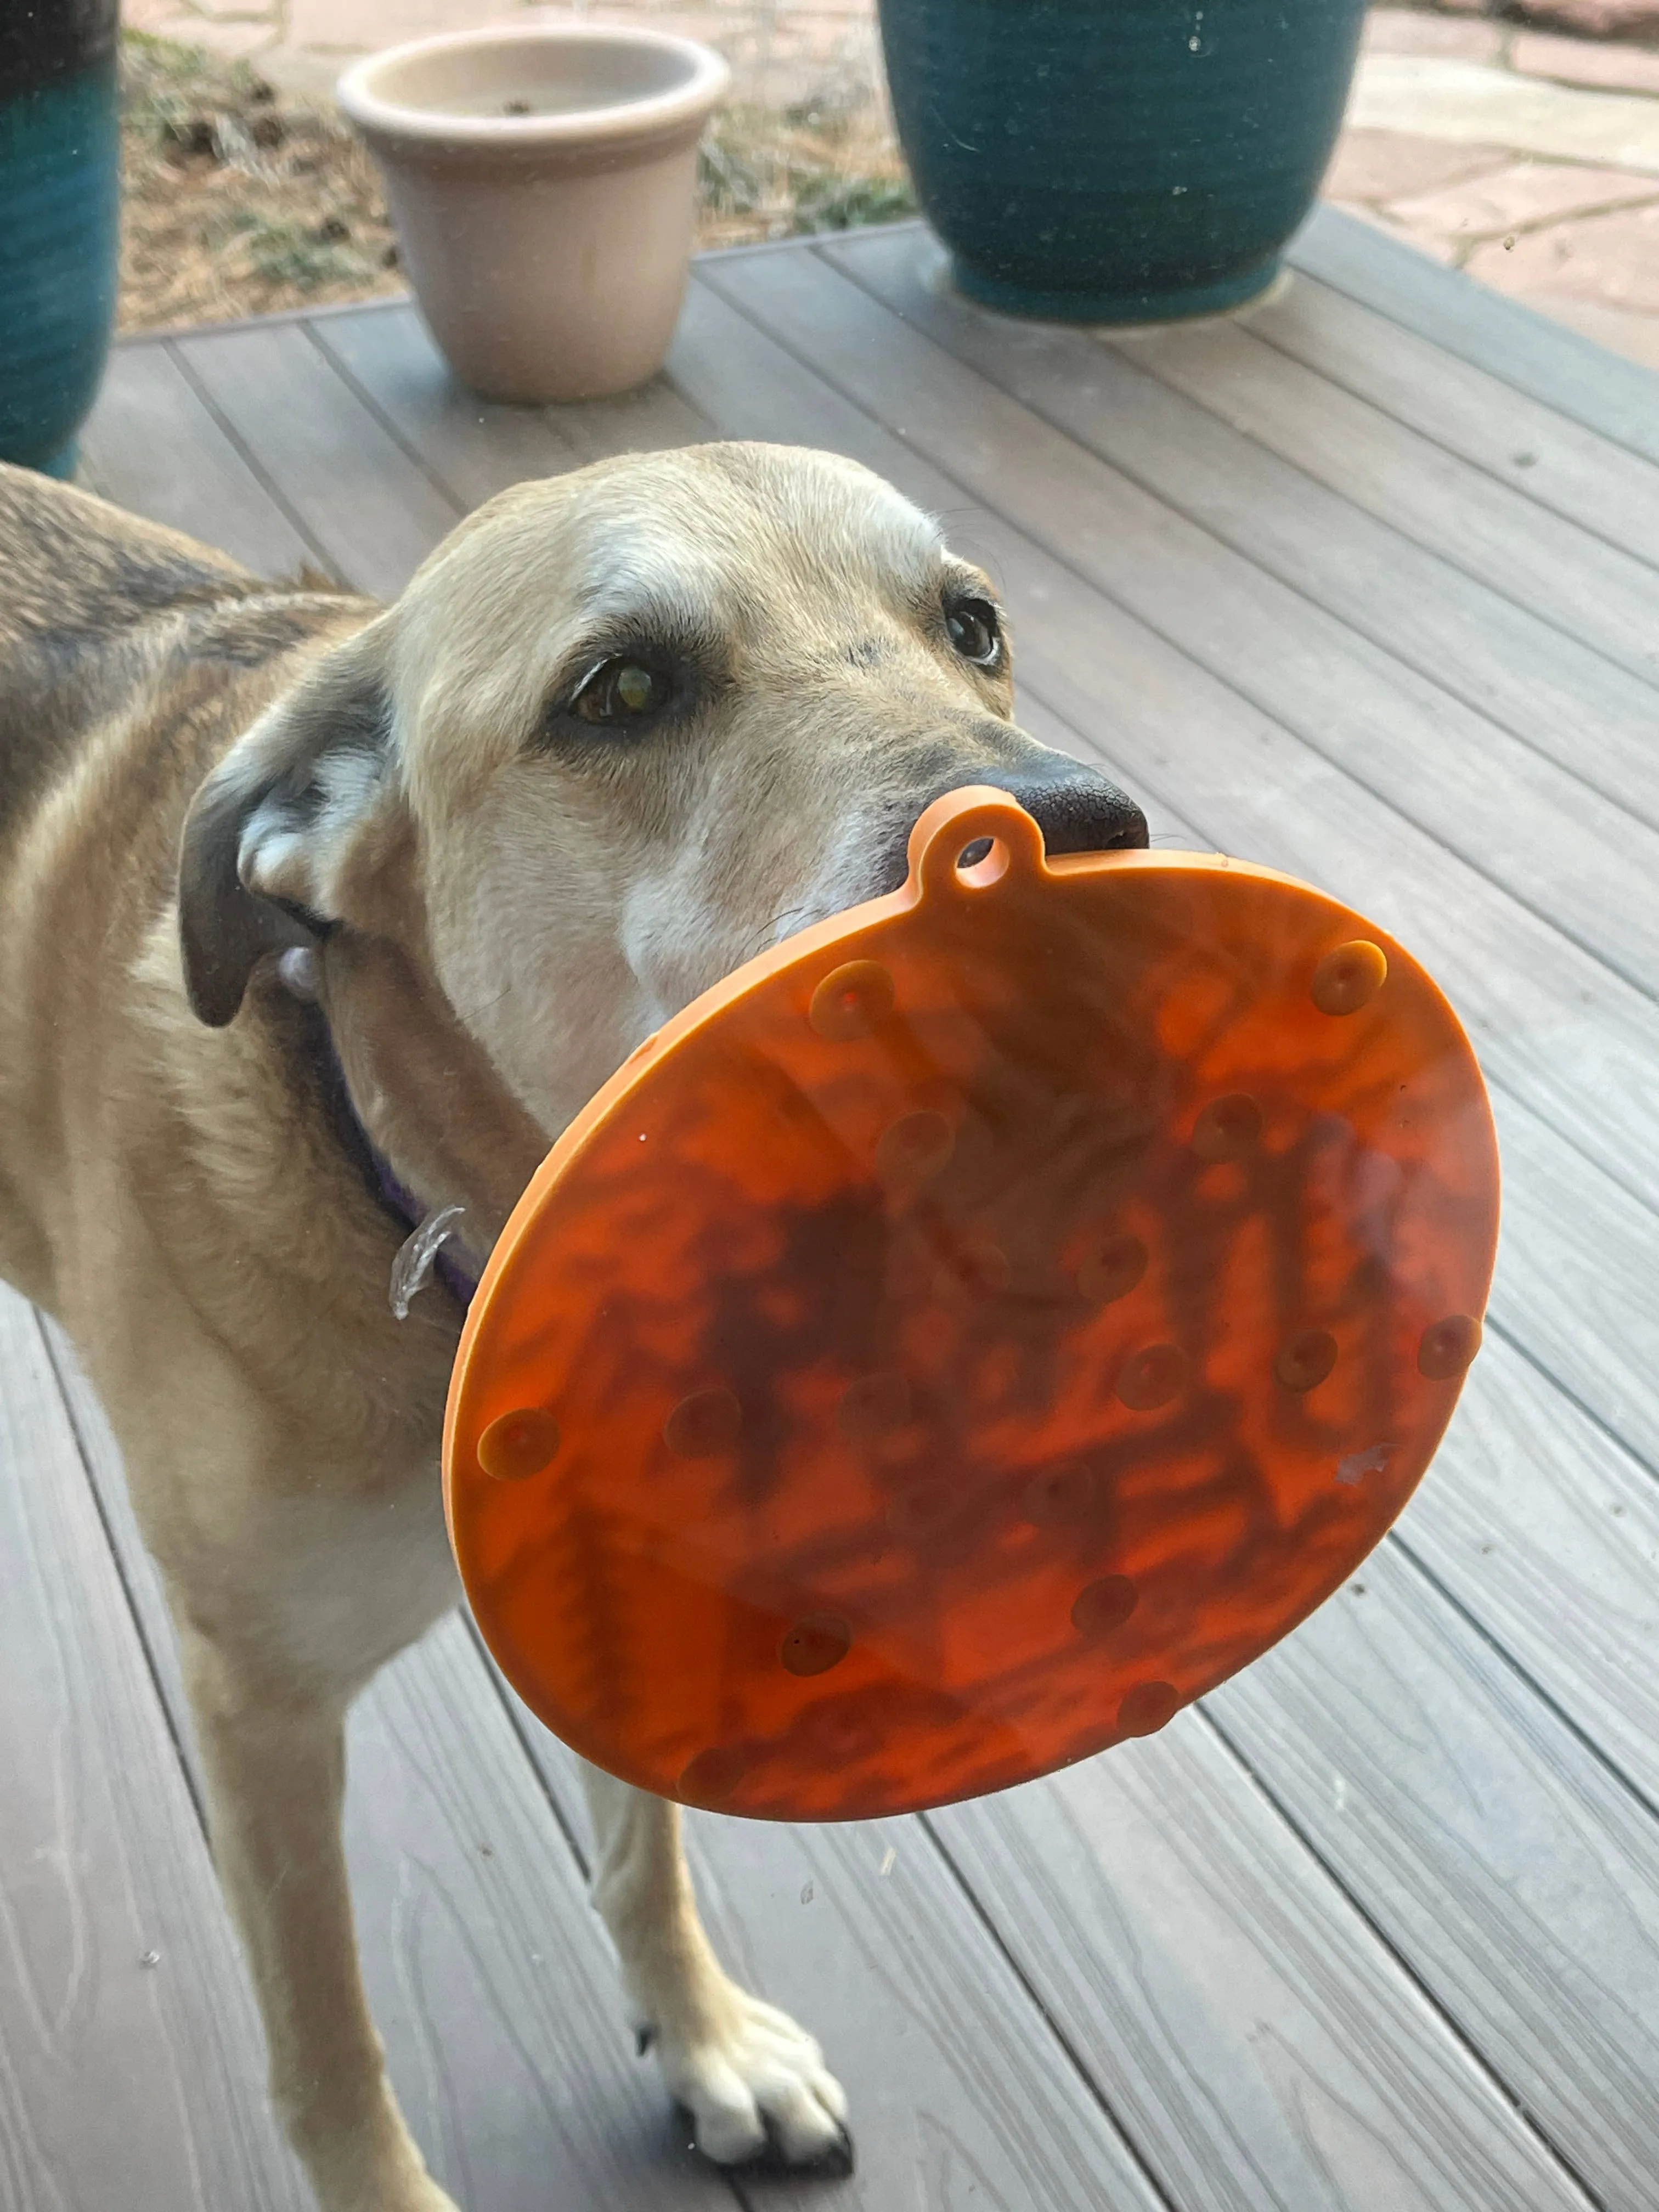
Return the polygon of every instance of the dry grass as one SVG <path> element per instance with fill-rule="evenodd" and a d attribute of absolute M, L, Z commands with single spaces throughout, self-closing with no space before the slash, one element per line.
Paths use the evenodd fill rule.
<path fill-rule="evenodd" d="M 733 107 L 718 118 L 702 150 L 699 243 L 706 246 L 726 246 L 887 222 L 915 213 L 916 204 L 903 163 L 882 112 L 872 103 L 846 107 L 827 99 L 778 112 Z"/>
<path fill-rule="evenodd" d="M 124 38 L 124 238 L 119 328 L 134 331 L 370 297 L 402 289 L 395 246 L 373 161 L 335 116 L 283 100 L 246 64 L 227 64 L 197 50 L 131 33 Z M 734 108 L 720 117 L 702 152 L 700 243 L 726 245 L 889 220 L 915 210 L 908 180 L 884 117 L 872 103 L 844 104 L 830 97 L 781 112 Z"/>
<path fill-rule="evenodd" d="M 365 149 L 331 118 L 282 103 L 251 69 L 218 63 L 194 49 L 131 33 L 124 39 L 124 234 L 119 327 L 127 331 L 228 319 L 396 290 L 401 283 L 377 173 Z"/>

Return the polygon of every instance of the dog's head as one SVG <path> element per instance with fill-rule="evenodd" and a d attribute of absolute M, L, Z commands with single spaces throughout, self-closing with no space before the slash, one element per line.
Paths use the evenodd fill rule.
<path fill-rule="evenodd" d="M 437 990 L 545 1138 L 554 1134 L 643 1036 L 723 974 L 796 929 L 902 882 L 908 829 L 932 798 L 968 782 L 1007 788 L 1036 817 L 1054 852 L 1145 844 L 1144 818 L 1116 787 L 1015 727 L 1007 627 L 987 577 L 946 550 L 937 526 L 874 474 L 830 454 L 764 446 L 716 445 L 618 459 L 498 496 L 447 538 L 393 607 L 324 659 L 238 742 L 198 794 L 185 833 L 179 896 L 185 980 L 197 1013 L 214 1024 L 231 1020 L 258 959 L 307 935 L 392 944 Z"/>

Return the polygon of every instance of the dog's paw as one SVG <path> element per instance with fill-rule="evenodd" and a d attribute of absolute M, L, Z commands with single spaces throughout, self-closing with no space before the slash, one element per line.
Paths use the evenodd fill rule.
<path fill-rule="evenodd" d="M 728 1984 L 698 2032 L 640 2029 L 641 2049 L 653 2047 L 670 2094 L 693 2120 L 698 2149 L 721 2166 L 766 2163 L 842 2176 L 853 2171 L 852 2145 L 845 2124 L 847 2100 L 841 2086 L 827 2069 L 820 2045 L 783 2012 Z"/>

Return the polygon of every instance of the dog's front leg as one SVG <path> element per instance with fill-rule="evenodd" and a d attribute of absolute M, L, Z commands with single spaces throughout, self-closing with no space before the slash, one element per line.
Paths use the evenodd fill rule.
<path fill-rule="evenodd" d="M 429 2178 L 389 2085 L 360 1978 L 341 1830 L 344 1780 L 343 1705 L 258 1675 L 250 1662 L 221 1650 L 181 1623 L 185 1675 L 207 1777 L 210 1832 L 218 1872 L 248 1954 L 267 2036 L 273 2100 L 325 2212 L 456 2212 L 452 2199 Z"/>
<path fill-rule="evenodd" d="M 699 2148 L 720 2163 L 742 2162 L 769 2151 L 788 2164 L 848 2171 L 852 2162 L 844 2093 L 825 2067 L 819 2045 L 786 2014 L 744 1990 L 723 1972 L 699 1919 L 682 1848 L 679 1808 L 586 1765 L 582 1771 L 595 1833 L 593 1897 L 619 1954 L 625 1992 L 642 2049 L 653 2045 L 670 2092 L 693 2117 Z"/>

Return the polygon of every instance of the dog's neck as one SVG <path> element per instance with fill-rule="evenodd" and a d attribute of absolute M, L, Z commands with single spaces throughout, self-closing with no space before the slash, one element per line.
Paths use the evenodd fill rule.
<path fill-rule="evenodd" d="M 354 1104 L 330 1024 L 301 969 L 298 981 L 283 978 L 293 995 L 301 1000 L 305 1053 L 323 1098 L 331 1133 L 367 1190 L 404 1231 L 406 1238 L 414 1237 L 433 1213 L 399 1176 L 389 1158 L 376 1145 Z M 479 1271 L 450 1238 L 435 1250 L 431 1271 L 465 1311 L 469 1307 L 479 1279 Z"/>
<path fill-rule="evenodd" d="M 370 939 L 331 938 L 325 955 L 298 949 L 283 955 L 277 973 L 286 990 L 304 1009 L 308 1048 L 324 1091 L 335 1138 L 380 1206 L 412 1239 L 441 1210 L 458 1209 L 457 1233 L 437 1245 L 432 1270 L 465 1310 L 505 1218 L 545 1152 L 546 1139 L 510 1095 L 441 995 L 395 948 Z"/>
<path fill-rule="evenodd" d="M 325 1020 L 323 1024 L 334 1079 L 338 1083 L 343 1112 L 349 1117 L 360 1139 L 367 1176 L 375 1194 L 404 1228 L 407 1241 L 420 1236 L 441 1212 L 449 1210 L 425 1206 L 400 1179 L 388 1158 L 378 1149 L 353 1107 L 346 1079 Z M 482 1274 L 452 1235 L 431 1249 L 430 1270 L 465 1311 L 469 1309 Z"/>

